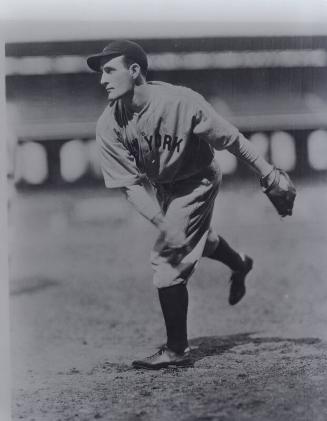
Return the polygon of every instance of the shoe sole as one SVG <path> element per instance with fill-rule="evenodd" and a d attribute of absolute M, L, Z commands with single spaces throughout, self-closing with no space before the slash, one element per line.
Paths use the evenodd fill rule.
<path fill-rule="evenodd" d="M 174 368 L 185 367 L 189 367 L 193 366 L 193 364 L 191 360 L 183 360 L 185 361 L 176 362 L 162 363 L 154 365 L 143 363 L 145 362 L 140 362 L 136 361 L 132 363 L 133 368 L 137 369 L 158 370 L 166 368 Z"/>
<path fill-rule="evenodd" d="M 229 303 L 231 306 L 235 305 L 240 302 L 245 295 L 246 294 L 245 281 L 246 277 L 253 267 L 253 259 L 248 256 L 246 256 L 247 262 L 248 260 L 248 265 L 246 269 L 242 275 L 243 275 L 243 281 L 240 282 L 242 282 L 241 287 L 242 288 L 244 289 L 241 295 L 235 300 L 231 300 L 230 296 L 229 299 Z M 232 285 L 233 283 L 234 282 L 238 282 L 232 280 Z"/>

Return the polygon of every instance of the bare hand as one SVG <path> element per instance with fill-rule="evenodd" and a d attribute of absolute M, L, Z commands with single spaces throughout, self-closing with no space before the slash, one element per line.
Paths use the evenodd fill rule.
<path fill-rule="evenodd" d="M 159 225 L 158 227 L 161 232 L 163 236 L 163 240 L 169 248 L 173 248 L 180 249 L 184 247 L 185 247 L 186 241 L 185 233 L 184 232 L 180 227 L 176 227 L 170 224 L 164 219 L 163 220 Z"/>

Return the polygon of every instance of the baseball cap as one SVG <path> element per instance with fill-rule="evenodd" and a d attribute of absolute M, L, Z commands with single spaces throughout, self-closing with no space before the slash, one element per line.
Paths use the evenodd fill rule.
<path fill-rule="evenodd" d="M 100 71 L 101 64 L 103 64 L 103 58 L 108 58 L 108 59 L 116 57 L 123 55 L 133 60 L 140 65 L 141 69 L 146 73 L 148 66 L 148 62 L 146 54 L 142 47 L 138 44 L 132 41 L 126 40 L 116 40 L 111 42 L 104 48 L 102 52 L 91 56 L 87 58 L 87 63 L 90 68 L 95 71 Z"/>

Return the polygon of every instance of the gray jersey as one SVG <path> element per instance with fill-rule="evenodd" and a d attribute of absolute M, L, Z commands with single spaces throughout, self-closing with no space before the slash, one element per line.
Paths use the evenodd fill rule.
<path fill-rule="evenodd" d="M 213 149 L 224 149 L 232 145 L 240 134 L 237 129 L 217 114 L 203 97 L 190 89 L 161 82 L 148 82 L 150 89 L 150 99 L 139 113 L 128 114 L 121 101 L 117 100 L 107 106 L 97 124 L 97 140 L 100 150 L 101 164 L 106 187 L 124 187 L 140 183 L 145 176 L 153 183 L 167 183 L 184 179 L 201 172 L 212 162 L 214 155 Z"/>

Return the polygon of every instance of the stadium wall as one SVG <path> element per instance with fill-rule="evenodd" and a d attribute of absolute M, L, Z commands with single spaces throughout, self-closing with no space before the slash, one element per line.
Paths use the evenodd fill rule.
<path fill-rule="evenodd" d="M 149 79 L 158 80 L 188 86 L 202 93 L 222 115 L 231 121 L 260 148 L 261 152 L 276 164 L 286 169 L 298 177 L 312 177 L 325 178 L 327 170 L 327 37 L 263 37 L 259 38 L 229 38 L 140 40 L 150 55 L 150 66 Z M 45 186 L 94 185 L 102 183 L 95 145 L 95 123 L 106 104 L 106 95 L 99 83 L 99 75 L 89 72 L 85 64 L 85 56 L 103 48 L 106 41 L 96 41 L 65 43 L 34 43 L 6 44 L 7 67 L 6 88 L 7 103 L 14 115 L 11 119 L 11 126 L 18 143 L 15 159 L 15 178 L 18 186 L 39 188 Z M 244 169 L 229 153 L 216 153 L 226 176 L 244 177 Z"/>

